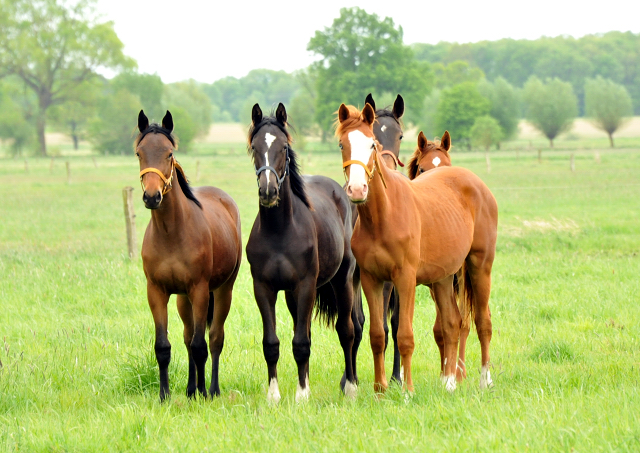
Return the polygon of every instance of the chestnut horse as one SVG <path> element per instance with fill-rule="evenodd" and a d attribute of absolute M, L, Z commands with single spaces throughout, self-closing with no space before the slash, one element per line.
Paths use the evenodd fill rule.
<path fill-rule="evenodd" d="M 351 242 L 353 252 L 360 267 L 362 285 L 368 303 L 370 315 L 370 338 L 374 361 L 375 380 L 374 389 L 384 391 L 388 386 L 384 367 L 383 282 L 392 281 L 399 296 L 399 321 L 397 338 L 407 391 L 413 392 L 411 363 L 414 346 L 413 319 L 416 284 L 428 285 L 433 292 L 442 320 L 444 343 L 444 385 L 451 392 L 456 388 L 457 349 L 462 319 L 455 300 L 453 282 L 454 274 L 462 268 L 464 277 L 463 294 L 465 307 L 474 307 L 474 315 L 482 352 L 480 386 L 484 388 L 491 384 L 489 368 L 489 347 L 492 331 L 488 306 L 497 232 L 497 205 L 494 197 L 484 183 L 468 169 L 444 166 L 412 181 L 380 164 L 380 147 L 376 143 L 372 128 L 375 118 L 374 108 L 367 104 L 361 112 L 354 107 L 342 104 L 338 111 L 336 135 L 339 139 L 344 169 L 348 175 L 347 193 L 352 202 L 357 203 L 359 216 Z"/>
<path fill-rule="evenodd" d="M 159 368 L 161 401 L 169 396 L 168 369 L 171 353 L 171 346 L 167 337 L 167 304 L 171 294 L 177 294 L 177 308 L 184 325 L 183 337 L 189 358 L 189 373 L 186 393 L 191 398 L 197 391 L 205 397 L 205 365 L 208 355 L 204 332 L 209 329 L 209 342 L 212 358 L 212 374 L 209 392 L 212 396 L 220 394 L 218 374 L 219 360 L 224 341 L 224 324 L 230 308 L 233 287 L 242 257 L 239 211 L 231 197 L 222 190 L 212 187 L 200 187 L 191 189 L 182 169 L 175 159 L 176 142 L 172 134 L 173 120 L 168 110 L 160 125 L 150 123 L 142 110 L 138 119 L 139 134 L 135 141 L 135 151 L 140 163 L 140 178 L 145 206 L 151 210 L 151 218 L 145 233 L 141 252 L 147 283 L 147 295 L 155 326 L 155 351 Z M 174 176 L 179 183 L 174 185 Z"/>
<path fill-rule="evenodd" d="M 308 400 L 310 393 L 309 381 L 310 333 L 311 321 L 315 300 L 316 312 L 330 324 L 337 318 L 336 328 L 344 354 L 345 370 L 340 386 L 346 397 L 355 397 L 357 388 L 353 370 L 354 330 L 352 319 L 353 295 L 353 274 L 356 264 L 350 245 L 352 232 L 351 207 L 344 190 L 333 180 L 323 176 L 300 176 L 296 154 L 291 147 L 291 138 L 287 129 L 287 115 L 284 105 L 280 103 L 274 116 L 264 117 L 258 104 L 254 105 L 248 139 L 249 153 L 255 165 L 258 185 L 259 210 L 246 247 L 247 258 L 251 266 L 255 298 L 263 320 L 263 350 L 268 369 L 269 387 L 267 401 L 278 404 L 280 397 L 277 376 L 277 364 L 279 357 L 279 341 L 276 331 L 275 307 L 278 291 L 284 291 L 287 305 L 294 321 L 293 354 L 298 367 L 297 402 Z"/>
<path fill-rule="evenodd" d="M 451 139 L 450 134 L 446 130 L 439 142 L 437 141 L 432 142 L 427 139 L 421 130 L 418 137 L 418 146 L 407 164 L 408 174 L 409 178 L 413 180 L 418 176 L 423 173 L 434 168 L 445 166 L 451 166 L 451 160 L 449 152 L 451 147 Z"/>

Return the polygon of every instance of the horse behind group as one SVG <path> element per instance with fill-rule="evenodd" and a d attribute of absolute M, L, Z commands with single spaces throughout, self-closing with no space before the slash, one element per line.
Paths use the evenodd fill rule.
<path fill-rule="evenodd" d="M 361 112 L 354 107 L 342 104 L 339 109 L 336 135 L 339 139 L 343 163 L 348 179 L 347 192 L 351 201 L 358 204 L 359 219 L 353 232 L 352 249 L 360 268 L 362 285 L 370 311 L 370 335 L 374 364 L 376 390 L 382 391 L 388 387 L 384 365 L 385 335 L 383 325 L 383 306 L 382 290 L 384 281 L 392 281 L 399 296 L 398 343 L 407 390 L 413 391 L 411 364 L 414 347 L 413 318 L 416 284 L 426 284 L 433 292 L 437 307 L 442 317 L 444 367 L 443 380 L 448 391 L 456 389 L 457 350 L 462 318 L 455 300 L 453 282 L 454 275 L 463 267 L 465 307 L 474 307 L 475 322 L 481 344 L 482 358 L 480 385 L 484 388 L 490 384 L 489 351 L 492 329 L 488 306 L 497 232 L 497 205 L 491 192 L 479 178 L 468 170 L 457 167 L 445 167 L 429 172 L 412 181 L 380 164 L 381 157 L 373 135 L 374 110 L 368 103 Z"/>
<path fill-rule="evenodd" d="M 249 153 L 255 165 L 258 185 L 259 210 L 246 247 L 247 258 L 250 264 L 255 296 L 263 321 L 263 351 L 267 363 L 269 387 L 267 397 L 269 402 L 278 403 L 281 398 L 277 378 L 277 364 L 279 357 L 279 341 L 276 331 L 276 299 L 279 291 L 284 291 L 287 306 L 294 321 L 293 354 L 298 367 L 297 402 L 308 400 L 310 393 L 309 381 L 310 329 L 315 300 L 316 311 L 330 324 L 337 317 L 336 328 L 344 354 L 345 366 L 341 387 L 346 396 L 355 398 L 357 389 L 353 366 L 354 337 L 354 326 L 352 320 L 353 296 L 353 274 L 356 263 L 350 247 L 352 230 L 351 207 L 344 190 L 334 181 L 323 176 L 300 176 L 296 154 L 290 146 L 291 138 L 287 129 L 287 114 L 283 104 L 279 104 L 274 116 L 263 116 L 259 105 L 255 104 L 252 111 L 252 124 L 249 131 Z"/>
<path fill-rule="evenodd" d="M 162 125 L 151 124 L 141 110 L 138 119 L 139 134 L 135 141 L 135 151 L 140 163 L 140 178 L 145 206 L 151 210 L 151 218 L 146 230 L 142 246 L 143 267 L 147 280 L 147 295 L 155 326 L 155 350 L 160 376 L 160 400 L 169 397 L 168 368 L 171 356 L 171 346 L 167 337 L 168 314 L 167 307 L 170 294 L 177 294 L 177 308 L 184 325 L 183 337 L 189 358 L 189 371 L 186 394 L 192 398 L 197 391 L 207 397 L 205 386 L 205 364 L 208 356 L 205 332 L 209 329 L 209 342 L 212 358 L 212 374 L 209 392 L 210 396 L 219 395 L 219 358 L 224 344 L 224 324 L 230 308 L 233 287 L 242 257 L 239 211 L 231 197 L 222 190 L 212 187 L 199 187 L 192 190 L 181 167 L 174 158 L 176 142 L 172 134 L 173 120 L 169 111 L 162 120 Z M 173 184 L 176 177 L 179 184 Z"/>

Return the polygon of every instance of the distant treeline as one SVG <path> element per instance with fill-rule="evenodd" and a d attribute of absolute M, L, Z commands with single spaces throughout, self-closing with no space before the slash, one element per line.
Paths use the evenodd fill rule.
<path fill-rule="evenodd" d="M 417 60 L 435 64 L 440 63 L 445 65 L 459 60 L 467 62 L 470 66 L 480 68 L 488 80 L 493 81 L 500 76 L 516 87 L 522 87 L 531 76 L 536 76 L 541 79 L 558 78 L 571 83 L 578 98 L 580 114 L 584 114 L 584 86 L 587 79 L 599 76 L 625 86 L 632 99 L 635 114 L 640 115 L 640 35 L 629 32 L 610 32 L 602 35 L 590 35 L 577 39 L 565 36 L 549 38 L 545 37 L 535 40 L 518 40 L 506 39 L 462 44 L 442 42 L 435 45 L 425 44 L 415 44 L 411 46 Z"/>

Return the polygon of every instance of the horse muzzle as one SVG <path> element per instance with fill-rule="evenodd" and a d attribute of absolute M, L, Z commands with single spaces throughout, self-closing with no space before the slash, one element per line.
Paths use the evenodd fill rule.
<path fill-rule="evenodd" d="M 350 201 L 356 204 L 365 203 L 368 193 L 368 184 L 364 183 L 361 184 L 349 183 L 346 189 L 347 196 L 349 197 Z"/>
<path fill-rule="evenodd" d="M 146 191 L 143 194 L 143 201 L 147 209 L 158 209 L 162 201 L 163 197 L 161 191 L 157 191 L 153 196 L 149 196 Z"/>

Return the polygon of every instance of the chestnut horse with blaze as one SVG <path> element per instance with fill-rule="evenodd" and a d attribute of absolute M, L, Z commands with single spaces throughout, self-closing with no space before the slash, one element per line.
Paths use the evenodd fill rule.
<path fill-rule="evenodd" d="M 141 252 L 147 283 L 148 302 L 155 322 L 155 352 L 159 367 L 161 401 L 169 396 L 168 368 L 172 348 L 167 337 L 167 304 L 171 294 L 177 294 L 177 308 L 184 325 L 183 337 L 189 358 L 187 394 L 191 398 L 197 391 L 205 397 L 205 364 L 208 356 L 205 332 L 209 329 L 209 342 L 212 358 L 212 376 L 209 392 L 212 396 L 220 393 L 218 376 L 219 358 L 224 344 L 224 324 L 230 308 L 233 287 L 242 257 L 239 211 L 231 197 L 222 190 L 212 187 L 200 187 L 191 189 L 182 169 L 175 159 L 176 142 L 172 134 L 173 120 L 169 111 L 162 121 L 162 125 L 151 124 L 141 110 L 138 119 L 139 134 L 135 141 L 135 151 L 140 163 L 140 178 L 145 206 L 151 210 L 151 218 L 146 230 Z"/>
<path fill-rule="evenodd" d="M 464 305 L 474 308 L 474 316 L 482 351 L 481 388 L 491 385 L 489 348 L 492 332 L 491 321 L 488 307 L 497 233 L 497 203 L 486 185 L 470 171 L 460 167 L 442 167 L 412 181 L 380 164 L 381 156 L 372 131 L 376 113 L 368 103 L 361 112 L 354 107 L 342 104 L 338 111 L 336 135 L 340 141 L 343 165 L 348 177 L 347 193 L 352 202 L 358 204 L 359 217 L 352 236 L 352 250 L 360 267 L 362 285 L 368 303 L 370 315 L 370 340 L 374 358 L 375 390 L 382 391 L 388 387 L 384 365 L 385 335 L 383 325 L 383 282 L 392 281 L 399 296 L 399 321 L 397 337 L 406 388 L 413 392 L 411 361 L 414 348 L 413 318 L 416 284 L 425 284 L 432 290 L 441 319 L 444 344 L 444 368 L 443 381 L 447 390 L 452 391 L 456 388 L 457 351 L 462 319 L 455 298 L 453 282 L 454 275 L 462 268 Z"/>

